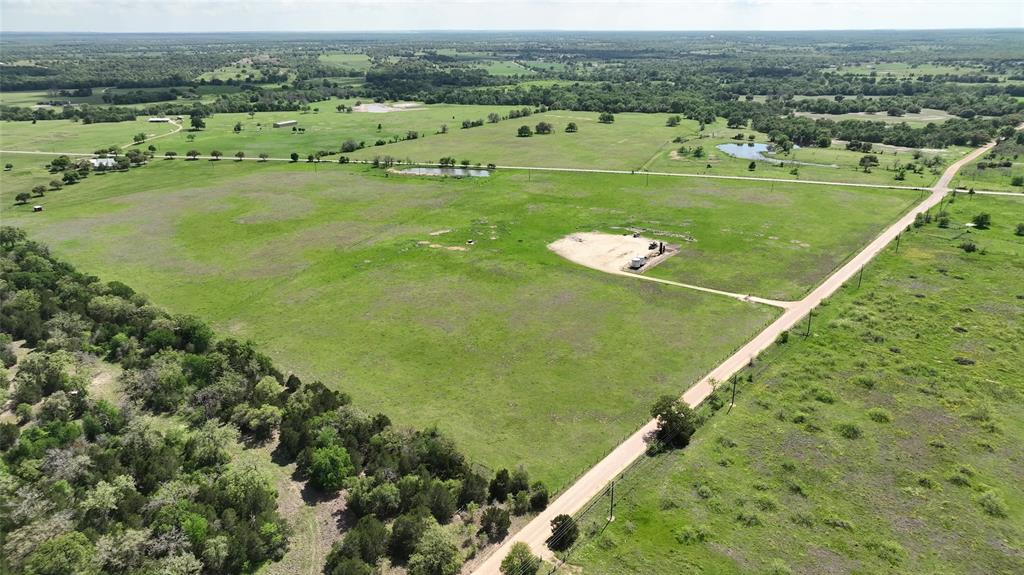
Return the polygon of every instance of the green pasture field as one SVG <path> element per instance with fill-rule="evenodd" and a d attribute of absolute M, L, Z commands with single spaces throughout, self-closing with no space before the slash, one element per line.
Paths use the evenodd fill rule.
<path fill-rule="evenodd" d="M 569 263 L 547 249 L 547 244 L 576 230 L 612 229 L 628 225 L 707 219 L 708 224 L 694 230 L 707 258 L 744 249 L 762 222 L 778 222 L 799 212 L 814 234 L 847 239 L 824 266 L 815 247 L 801 258 L 790 245 L 769 243 L 747 264 L 769 282 L 795 273 L 787 266 L 831 267 L 903 210 L 907 197 L 867 192 L 855 203 L 844 189 L 775 189 L 760 183 L 652 178 L 648 187 L 640 176 L 509 172 L 463 180 L 391 176 L 364 166 L 160 160 L 127 173 L 98 174 L 22 206 L 11 206 L 14 193 L 51 179 L 39 157 L 4 155 L 14 170 L 0 174 L 0 199 L 6 224 L 21 226 L 87 272 L 128 282 L 172 311 L 194 313 L 212 322 L 221 333 L 255 339 L 282 367 L 350 391 L 360 407 L 384 412 L 401 425 L 437 425 L 452 435 L 473 459 L 493 467 L 526 464 L 533 475 L 560 489 L 642 422 L 654 396 L 681 391 L 777 315 L 776 309 L 698 292 L 609 275 Z M 876 218 L 873 231 L 858 217 L 832 224 L 835 205 Z M 823 239 L 808 233 L 800 237 L 814 247 Z M 44 213 L 30 213 L 35 203 L 44 204 Z M 720 281 L 712 273 L 699 280 Z"/>
<path fill-rule="evenodd" d="M 1013 186 L 1012 182 L 1014 177 L 1024 177 L 1024 161 L 1014 161 L 1011 167 L 1001 167 L 978 169 L 978 163 L 987 160 L 979 159 L 964 167 L 955 179 L 953 185 L 960 188 L 974 188 L 980 190 L 1003 191 L 1019 192 L 1024 193 L 1024 186 Z"/>
<path fill-rule="evenodd" d="M 769 143 L 766 135 L 746 129 L 728 129 L 717 123 L 704 131 L 705 137 L 695 137 L 680 144 L 671 144 L 665 147 L 654 160 L 647 165 L 648 170 L 655 171 L 743 176 L 886 185 L 927 187 L 933 185 L 945 167 L 968 152 L 969 148 L 951 147 L 940 152 L 928 151 L 923 156 L 941 155 L 944 163 L 935 172 L 926 167 L 921 175 L 907 170 L 903 181 L 895 180 L 897 161 L 901 166 L 915 162 L 912 151 L 881 145 L 875 146 L 880 165 L 866 172 L 857 164 L 865 154 L 846 150 L 844 144 L 835 143 L 829 148 L 807 147 L 793 150 L 788 154 L 768 154 L 770 158 L 821 165 L 775 164 L 758 160 L 755 170 L 749 170 L 750 160 L 733 157 L 717 149 L 716 145 L 747 142 L 731 139 L 736 133 L 754 134 L 757 143 Z M 679 147 L 692 148 L 703 146 L 706 157 L 698 158 L 679 154 Z"/>
<path fill-rule="evenodd" d="M 39 103 L 52 100 L 69 101 L 74 104 L 88 104 L 104 106 L 141 108 L 163 102 L 151 102 L 136 104 L 126 104 L 118 105 L 105 103 L 102 98 L 104 93 L 122 93 L 136 91 L 132 89 L 105 88 L 95 88 L 92 96 L 83 97 L 71 97 L 59 96 L 52 98 L 44 91 L 28 91 L 0 92 L 0 104 L 9 106 L 32 107 Z M 203 95 L 211 94 L 210 88 L 218 88 L 214 86 L 208 87 L 198 87 L 197 91 Z M 214 99 L 210 97 L 202 97 L 201 101 L 208 102 Z M 141 89 L 145 91 L 165 90 L 161 89 Z M 183 92 L 187 91 L 187 87 L 178 87 Z M 238 87 L 226 87 L 235 92 Z M 180 97 L 178 101 L 183 101 Z"/>
<path fill-rule="evenodd" d="M 1017 144 L 1014 138 L 999 142 L 991 152 L 967 165 L 958 174 L 954 182 L 955 187 L 972 188 L 982 190 L 1024 192 L 1024 185 L 1014 185 L 1013 182 L 1016 177 L 1024 178 L 1024 145 Z M 988 164 L 994 161 L 1001 163 L 1008 160 L 1012 165 L 1008 167 L 989 167 Z M 986 164 L 985 168 L 980 168 L 980 164 Z"/>
<path fill-rule="evenodd" d="M 206 118 L 206 129 L 199 131 L 189 130 L 189 118 L 184 118 L 184 130 L 173 136 L 142 144 L 142 149 L 151 144 L 157 146 L 160 155 L 167 151 L 175 151 L 182 156 L 193 148 L 205 155 L 216 149 L 232 157 L 239 149 L 252 158 L 266 152 L 274 157 L 287 157 L 293 151 L 304 157 L 319 150 L 330 150 L 337 153 L 345 139 L 364 141 L 377 153 L 391 153 L 393 146 L 372 147 L 376 140 L 405 135 L 407 131 L 414 130 L 432 138 L 444 123 L 455 132 L 463 120 L 486 118 L 489 112 L 507 113 L 512 108 L 503 106 L 469 106 L 447 105 L 426 106 L 414 110 L 385 113 L 340 113 L 335 110 L 338 104 L 354 105 L 356 100 L 333 99 L 313 104 L 320 112 L 259 112 L 252 119 L 245 113 L 219 114 Z M 104 123 L 88 125 L 60 120 L 40 122 L 0 122 L 0 141 L 4 150 L 90 152 L 99 148 L 130 143 L 136 133 L 159 134 L 171 131 L 173 127 L 166 124 L 148 124 L 143 116 L 135 122 Z M 298 119 L 298 126 L 306 129 L 304 133 L 293 132 L 290 128 L 272 128 L 273 121 Z M 232 130 L 240 121 L 244 130 L 237 134 Z"/>
<path fill-rule="evenodd" d="M 748 168 L 749 161 L 728 156 L 713 147 L 718 144 L 736 142 L 730 138 L 739 131 L 749 135 L 750 130 L 726 128 L 723 120 L 708 126 L 699 140 L 698 123 L 687 119 L 672 129 L 664 124 L 669 115 L 629 113 L 618 114 L 613 124 L 600 124 L 594 112 L 553 111 L 462 130 L 461 121 L 485 119 L 489 113 L 507 114 L 511 106 L 430 105 L 411 110 L 382 113 L 337 113 L 337 104 L 353 105 L 356 101 L 332 99 L 312 106 L 320 112 L 260 112 L 250 119 L 247 114 L 217 114 L 206 119 L 206 128 L 200 131 L 185 130 L 141 146 L 156 145 L 158 156 L 170 150 L 181 156 L 194 149 L 206 156 L 215 149 L 230 157 L 240 150 L 252 158 L 264 152 L 272 157 L 286 157 L 294 151 L 302 158 L 322 150 L 337 153 L 345 139 L 365 142 L 367 147 L 347 155 L 355 159 L 370 160 L 377 156 L 390 156 L 401 161 L 435 163 L 444 155 L 482 164 L 657 171 L 912 186 L 930 186 L 938 177 L 928 168 L 921 175 L 907 171 L 905 181 L 895 181 L 894 162 L 913 163 L 912 152 L 878 145 L 881 165 L 866 173 L 857 166 L 863 154 L 846 150 L 838 144 L 829 149 L 803 148 L 779 158 L 826 165 L 799 167 L 795 176 L 791 172 L 795 166 L 759 162 L 753 173 Z M 160 134 L 172 128 L 148 124 L 142 119 L 132 123 L 77 125 L 69 121 L 0 123 L 0 150 L 84 152 L 130 142 L 135 133 Z M 534 127 L 542 120 L 554 125 L 554 133 L 523 138 L 516 136 L 520 125 Z M 680 146 L 703 146 L 708 156 L 699 159 L 677 154 Z M 375 141 L 403 137 L 411 130 L 421 133 L 419 139 L 375 146 Z M 274 121 L 294 119 L 305 132 L 271 127 Z M 966 152 L 964 148 L 951 148 L 942 152 L 946 164 Z M 576 134 L 563 131 L 570 120 L 580 127 Z M 767 135 L 754 133 L 758 142 L 767 142 Z M 232 131 L 237 122 L 243 125 L 240 134 Z M 443 124 L 448 126 L 448 134 L 439 134 Z M 671 142 L 678 137 L 686 141 L 681 144 Z"/>
<path fill-rule="evenodd" d="M 914 76 L 946 74 L 977 74 L 983 72 L 981 67 L 951 66 L 939 64 L 927 64 L 915 65 L 903 62 L 881 62 L 872 64 L 862 64 L 850 66 L 840 66 L 837 71 L 842 74 L 849 74 L 870 75 L 873 71 L 879 76 L 892 76 L 902 78 Z"/>
<path fill-rule="evenodd" d="M 536 71 L 525 67 L 514 61 L 508 60 L 501 60 L 497 61 L 481 61 L 479 66 L 486 70 L 488 74 L 496 76 L 531 75 L 536 74 Z"/>
<path fill-rule="evenodd" d="M 905 123 L 912 127 L 923 127 L 931 123 L 938 124 L 956 117 L 942 110 L 924 108 L 918 113 L 906 113 L 902 116 L 890 116 L 884 112 L 872 114 L 864 112 L 857 112 L 842 114 L 822 114 L 806 112 L 796 112 L 796 115 L 816 119 L 827 119 L 835 121 L 850 120 L 873 121 L 880 121 L 892 124 Z"/>
<path fill-rule="evenodd" d="M 587 574 L 750 573 L 921 573 L 1024 573 L 1024 493 L 1019 489 L 1024 470 L 1024 280 L 1024 237 L 1014 236 L 1014 225 L 1024 218 L 1024 200 L 981 196 L 960 200 L 948 208 L 954 225 L 945 231 L 932 224 L 905 234 L 898 254 L 890 248 L 868 267 L 859 290 L 853 281 L 818 310 L 811 338 L 790 334 L 789 342 L 770 349 L 742 378 L 736 407 L 719 411 L 696 433 L 687 449 L 647 459 L 616 485 L 615 521 L 605 527 L 608 502 L 604 497 L 587 517 L 583 531 L 591 534 L 570 561 Z M 992 229 L 968 231 L 960 225 L 982 210 L 993 215 Z M 957 246 L 968 238 L 987 252 L 966 253 Z"/>
<path fill-rule="evenodd" d="M 486 164 L 629 170 L 639 169 L 675 137 L 681 135 L 689 137 L 697 133 L 697 122 L 685 121 L 677 128 L 665 127 L 666 115 L 631 113 L 617 114 L 613 124 L 602 124 L 597 121 L 598 114 L 593 112 L 550 111 L 545 113 L 462 130 L 457 123 L 448 134 L 429 137 L 423 140 L 407 141 L 379 148 L 367 148 L 351 155 L 356 159 L 371 159 L 377 155 L 388 154 L 400 159 L 410 159 L 417 162 L 437 162 L 440 157 L 449 156 Z M 543 120 L 555 126 L 552 134 L 517 137 L 517 131 L 523 124 L 533 128 Z M 568 122 L 575 122 L 580 130 L 575 133 L 565 133 Z"/>
<path fill-rule="evenodd" d="M 262 75 L 258 67 L 254 65 L 245 66 L 235 65 L 221 67 L 216 69 L 202 74 L 195 79 L 208 81 L 221 80 L 225 81 L 231 79 L 240 80 L 244 80 L 251 75 L 254 77 L 255 81 L 259 81 Z"/>
<path fill-rule="evenodd" d="M 544 60 L 521 60 L 522 64 L 530 68 L 539 69 L 544 71 L 553 72 L 563 71 L 566 69 L 566 65 L 560 62 L 555 62 Z"/>
<path fill-rule="evenodd" d="M 0 122 L 0 149 L 11 151 L 28 151 L 90 153 L 98 149 L 129 144 L 135 134 L 142 133 L 152 136 L 168 134 L 176 127 L 167 123 L 148 123 L 146 117 L 140 116 L 135 122 L 100 123 L 86 124 L 69 120 L 50 120 L 36 122 Z M 162 140 L 157 139 L 152 144 L 159 145 Z"/>
<path fill-rule="evenodd" d="M 366 70 L 370 68 L 370 59 L 368 55 L 357 53 L 328 53 L 326 54 L 321 54 L 318 58 L 321 62 L 341 67 L 359 70 Z"/>

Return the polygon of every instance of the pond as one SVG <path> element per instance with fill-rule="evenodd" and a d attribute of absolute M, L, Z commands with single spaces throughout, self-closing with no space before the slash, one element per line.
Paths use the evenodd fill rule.
<path fill-rule="evenodd" d="M 728 143 L 715 146 L 717 149 L 733 157 L 750 160 L 763 161 L 775 164 L 791 164 L 812 166 L 833 167 L 839 167 L 834 164 L 822 164 L 803 162 L 792 160 L 783 160 L 766 156 L 765 154 L 771 152 L 771 148 L 768 144 L 760 143 Z M 794 150 L 799 149 L 799 146 L 794 146 Z"/>
<path fill-rule="evenodd" d="M 414 167 L 400 170 L 396 173 L 403 175 L 417 175 L 436 176 L 459 177 L 488 177 L 491 171 L 484 169 L 456 168 L 422 167 Z"/>

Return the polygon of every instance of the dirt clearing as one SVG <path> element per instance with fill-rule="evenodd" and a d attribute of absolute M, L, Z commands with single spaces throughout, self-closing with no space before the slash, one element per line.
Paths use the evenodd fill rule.
<path fill-rule="evenodd" d="M 619 235 L 596 232 L 578 232 L 560 239 L 548 245 L 549 249 L 571 261 L 590 268 L 610 273 L 619 273 L 623 271 L 645 271 L 677 252 L 678 247 L 664 244 L 665 252 L 659 255 L 659 241 L 632 234 Z M 629 270 L 630 261 L 637 257 L 647 257 L 647 262 L 638 270 Z"/>
<path fill-rule="evenodd" d="M 395 102 L 391 104 L 375 103 L 367 103 L 358 105 L 352 108 L 354 112 L 373 113 L 385 113 L 407 111 L 412 111 L 418 109 L 423 109 L 421 104 L 416 102 Z"/>

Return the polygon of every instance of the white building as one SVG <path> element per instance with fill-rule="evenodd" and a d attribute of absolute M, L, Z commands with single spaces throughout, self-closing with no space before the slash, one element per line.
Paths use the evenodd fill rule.
<path fill-rule="evenodd" d="M 116 167 L 116 162 L 114 158 L 108 157 L 104 157 L 100 158 L 90 158 L 90 162 L 93 168 L 97 168 L 101 166 L 105 168 L 112 168 Z"/>
<path fill-rule="evenodd" d="M 171 119 L 167 117 L 150 117 L 147 122 L 154 123 L 168 123 L 172 120 Z"/>

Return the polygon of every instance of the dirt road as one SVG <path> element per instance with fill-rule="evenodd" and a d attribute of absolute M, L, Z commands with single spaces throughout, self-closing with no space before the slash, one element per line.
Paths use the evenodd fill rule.
<path fill-rule="evenodd" d="M 835 292 L 911 224 L 917 214 L 928 210 L 938 204 L 949 191 L 948 186 L 952 179 L 963 166 L 987 152 L 995 143 L 977 149 L 948 167 L 931 191 L 927 198 L 884 231 L 879 236 L 800 301 L 791 303 L 780 317 L 683 394 L 682 399 L 691 406 L 696 406 L 709 396 L 713 390 L 712 382 L 723 382 L 748 364 L 750 360 L 773 343 L 779 334 L 793 327 L 824 300 Z M 656 420 L 651 420 L 623 442 L 561 494 L 545 509 L 519 531 L 511 536 L 473 571 L 473 575 L 499 575 L 501 562 L 515 542 L 525 541 L 535 553 L 548 560 L 554 557 L 544 543 L 551 533 L 550 522 L 556 516 L 562 514 L 572 515 L 607 488 L 608 484 L 646 452 L 645 436 L 656 429 Z"/>

